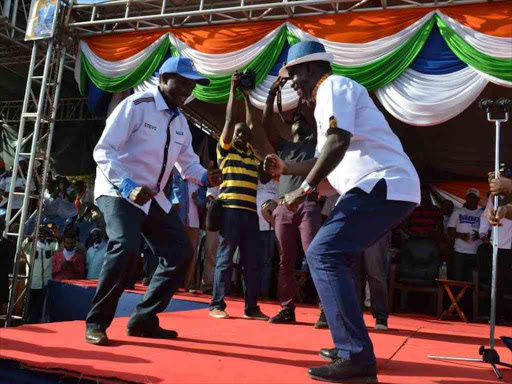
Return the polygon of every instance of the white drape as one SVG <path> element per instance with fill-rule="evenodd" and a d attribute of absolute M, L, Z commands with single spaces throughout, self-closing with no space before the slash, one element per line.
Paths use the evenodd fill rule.
<path fill-rule="evenodd" d="M 398 119 L 411 125 L 420 126 L 436 125 L 446 121 L 459 114 L 471 104 L 479 95 L 488 83 L 489 81 L 471 68 L 467 68 L 450 74 L 440 75 L 427 75 L 408 68 L 401 76 L 390 84 L 376 91 L 376 95 L 386 110 Z"/>

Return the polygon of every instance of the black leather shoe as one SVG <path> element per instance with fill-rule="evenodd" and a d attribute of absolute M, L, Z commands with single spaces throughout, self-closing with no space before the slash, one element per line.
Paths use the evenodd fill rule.
<path fill-rule="evenodd" d="M 251 310 L 248 310 L 244 312 L 244 318 L 248 319 L 259 320 L 268 321 L 269 319 L 269 317 L 263 313 L 261 311 L 259 307 L 257 307 Z"/>
<path fill-rule="evenodd" d="M 310 368 L 308 371 L 309 376 L 317 380 L 331 382 L 354 383 L 358 383 L 373 384 L 378 383 L 376 362 L 366 363 L 354 362 L 350 360 L 345 360 L 338 358 L 330 364 L 320 367 Z"/>
<path fill-rule="evenodd" d="M 283 308 L 277 315 L 269 319 L 269 322 L 272 323 L 280 324 L 287 323 L 294 323 L 296 322 L 294 310 L 289 308 Z"/>
<path fill-rule="evenodd" d="M 337 359 L 338 356 L 337 355 L 339 350 L 336 348 L 332 348 L 330 349 L 326 348 L 322 348 L 320 351 L 319 356 L 324 360 L 331 362 Z"/>
<path fill-rule="evenodd" d="M 322 310 L 318 319 L 314 326 L 315 329 L 327 329 L 329 328 L 328 325 L 325 315 L 324 311 Z"/>
<path fill-rule="evenodd" d="M 172 330 L 168 330 L 158 327 L 151 330 L 147 329 L 127 328 L 127 334 L 128 336 L 148 338 L 163 339 L 175 339 L 178 337 L 178 333 Z"/>
<path fill-rule="evenodd" d="M 87 343 L 95 345 L 108 345 L 110 342 L 105 331 L 104 330 L 88 329 L 87 331 L 86 329 L 85 339 Z"/>

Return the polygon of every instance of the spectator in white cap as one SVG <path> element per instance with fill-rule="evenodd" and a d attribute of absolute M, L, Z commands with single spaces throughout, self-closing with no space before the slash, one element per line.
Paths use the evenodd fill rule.
<path fill-rule="evenodd" d="M 166 195 L 165 187 L 175 166 L 183 178 L 191 180 L 200 185 L 219 185 L 222 178 L 220 170 L 204 169 L 192 147 L 192 136 L 186 119 L 179 110 L 190 96 L 197 84 L 207 86 L 210 80 L 197 73 L 190 58 L 174 57 L 165 61 L 160 70 L 159 86 L 135 94 L 125 99 L 116 107 L 107 120 L 105 129 L 93 153 L 97 166 L 95 189 L 95 200 L 104 216 L 108 238 L 107 250 L 96 293 L 86 320 L 86 342 L 97 345 L 109 344 L 106 330 L 113 320 L 119 298 L 133 275 L 139 258 L 141 232 L 153 247 L 158 249 L 159 263 L 143 299 L 136 308 L 126 328 L 129 336 L 171 339 L 178 337 L 175 331 L 161 329 L 157 314 L 165 309 L 182 281 L 188 262 L 187 244 L 188 240 L 183 226 Z"/>
<path fill-rule="evenodd" d="M 480 199 L 480 191 L 476 188 L 469 188 L 466 193 L 466 202 L 463 207 L 454 211 L 451 216 L 448 225 L 449 234 L 455 239 L 453 264 L 454 266 L 454 279 L 460 281 L 472 281 L 472 269 L 477 266 L 477 249 L 482 242 L 479 235 L 480 221 L 483 212 L 478 206 Z"/>

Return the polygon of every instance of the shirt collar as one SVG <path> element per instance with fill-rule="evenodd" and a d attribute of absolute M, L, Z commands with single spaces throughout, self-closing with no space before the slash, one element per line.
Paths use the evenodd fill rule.
<path fill-rule="evenodd" d="M 179 115 L 179 108 L 175 107 L 171 109 L 167 104 L 158 86 L 156 86 L 154 90 L 152 90 L 154 95 L 156 107 L 158 111 L 161 111 L 166 110 L 173 115 Z"/>

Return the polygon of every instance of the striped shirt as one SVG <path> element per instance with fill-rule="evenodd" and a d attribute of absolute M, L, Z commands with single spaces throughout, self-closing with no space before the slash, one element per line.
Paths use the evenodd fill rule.
<path fill-rule="evenodd" d="M 223 201 L 223 207 L 232 208 L 244 209 L 257 212 L 256 201 L 258 182 L 258 160 L 249 144 L 246 151 L 241 151 L 234 147 L 231 143 L 225 144 L 221 135 L 217 148 L 217 157 L 218 163 L 223 175 L 223 181 L 220 187 L 218 199 Z"/>

